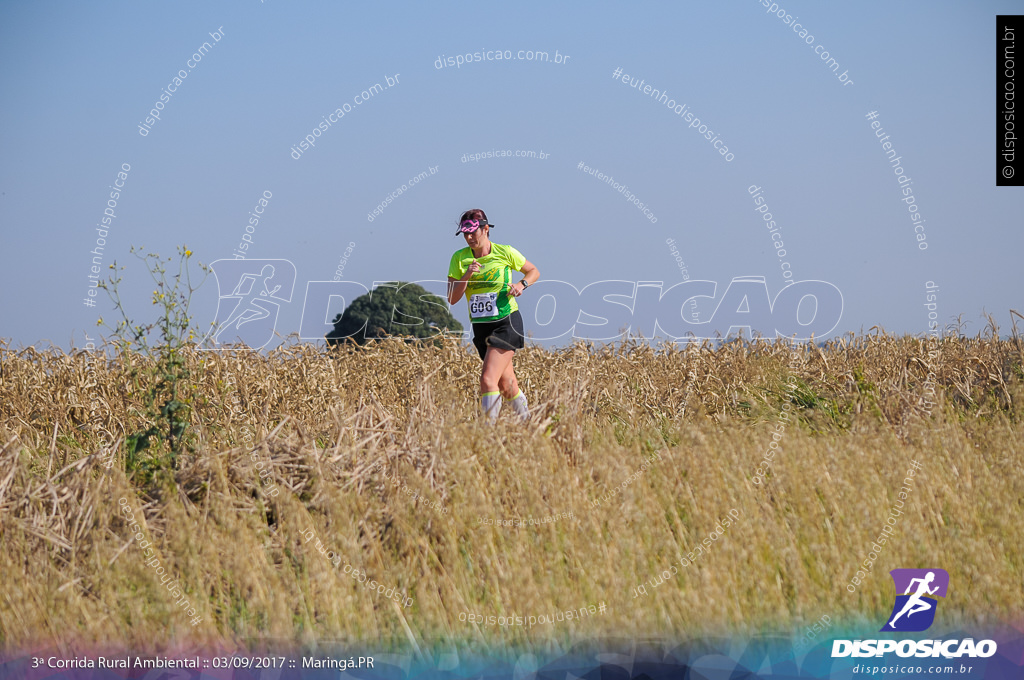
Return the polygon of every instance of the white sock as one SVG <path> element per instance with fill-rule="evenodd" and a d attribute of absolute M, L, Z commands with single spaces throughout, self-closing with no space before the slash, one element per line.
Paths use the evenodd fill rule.
<path fill-rule="evenodd" d="M 527 400 L 521 389 L 520 389 L 516 397 L 511 400 L 512 405 L 518 415 L 525 420 L 529 418 L 529 414 Z"/>
<path fill-rule="evenodd" d="M 488 416 L 492 422 L 496 421 L 502 405 L 502 398 L 499 391 L 484 393 L 481 397 L 481 408 L 484 414 Z"/>

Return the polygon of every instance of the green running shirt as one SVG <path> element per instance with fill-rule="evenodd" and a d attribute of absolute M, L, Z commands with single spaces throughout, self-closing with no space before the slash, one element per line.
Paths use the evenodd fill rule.
<path fill-rule="evenodd" d="M 465 294 L 470 311 L 470 318 L 473 323 L 497 321 L 518 310 L 517 301 L 508 292 L 511 282 L 512 270 L 520 271 L 526 260 L 524 256 L 512 246 L 492 243 L 490 253 L 478 259 L 481 269 L 472 276 L 467 283 Z M 467 246 L 454 253 L 451 259 L 448 275 L 457 280 L 463 277 L 474 259 L 471 247 Z"/>

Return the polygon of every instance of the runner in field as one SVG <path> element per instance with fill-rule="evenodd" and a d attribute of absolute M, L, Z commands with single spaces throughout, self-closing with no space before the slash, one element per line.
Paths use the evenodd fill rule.
<path fill-rule="evenodd" d="M 494 422 L 502 406 L 502 398 L 510 399 L 517 414 L 525 420 L 529 415 L 526 397 L 518 386 L 513 367 L 514 350 L 525 347 L 523 325 L 516 298 L 540 278 L 537 268 L 512 246 L 491 243 L 488 232 L 494 225 L 488 223 L 484 210 L 467 210 L 461 217 L 456 235 L 463 234 L 468 246 L 452 254 L 448 275 L 449 286 L 448 301 L 453 306 L 466 294 L 474 334 L 473 341 L 483 361 L 480 385 L 482 411 Z M 511 282 L 513 270 L 525 274 L 520 282 Z"/>

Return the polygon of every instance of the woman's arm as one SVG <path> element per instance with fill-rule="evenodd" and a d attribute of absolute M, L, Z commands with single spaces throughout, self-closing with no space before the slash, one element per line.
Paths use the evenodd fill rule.
<path fill-rule="evenodd" d="M 539 271 L 536 266 L 527 260 L 523 265 L 519 271 L 524 274 L 524 279 L 528 285 L 533 285 L 539 278 Z M 513 296 L 518 297 L 523 291 L 523 285 L 518 282 L 511 285 L 509 289 Z"/>
<path fill-rule="evenodd" d="M 466 287 L 469 283 L 469 280 L 473 278 L 473 274 L 480 270 L 480 263 L 474 259 L 466 269 L 466 273 L 462 274 L 462 279 L 456 279 L 453 277 L 449 277 L 449 304 L 454 304 L 460 300 L 466 291 Z"/>
<path fill-rule="evenodd" d="M 465 292 L 468 281 L 461 279 L 456 279 L 450 276 L 448 278 L 448 301 L 450 305 L 454 305 L 461 299 Z"/>
<path fill-rule="evenodd" d="M 474 259 L 460 280 L 450 276 L 448 278 L 449 285 L 448 288 L 448 300 L 450 305 L 454 305 L 461 299 L 465 292 L 468 282 L 474 273 L 478 272 L 482 268 L 478 261 Z"/>

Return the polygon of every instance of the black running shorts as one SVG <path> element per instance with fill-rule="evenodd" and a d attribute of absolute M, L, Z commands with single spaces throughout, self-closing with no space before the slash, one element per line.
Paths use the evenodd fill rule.
<path fill-rule="evenodd" d="M 474 333 L 473 342 L 477 349 L 481 359 L 484 359 L 488 347 L 515 350 L 524 348 L 525 342 L 521 313 L 517 310 L 499 320 L 491 322 L 480 322 L 472 324 Z"/>

